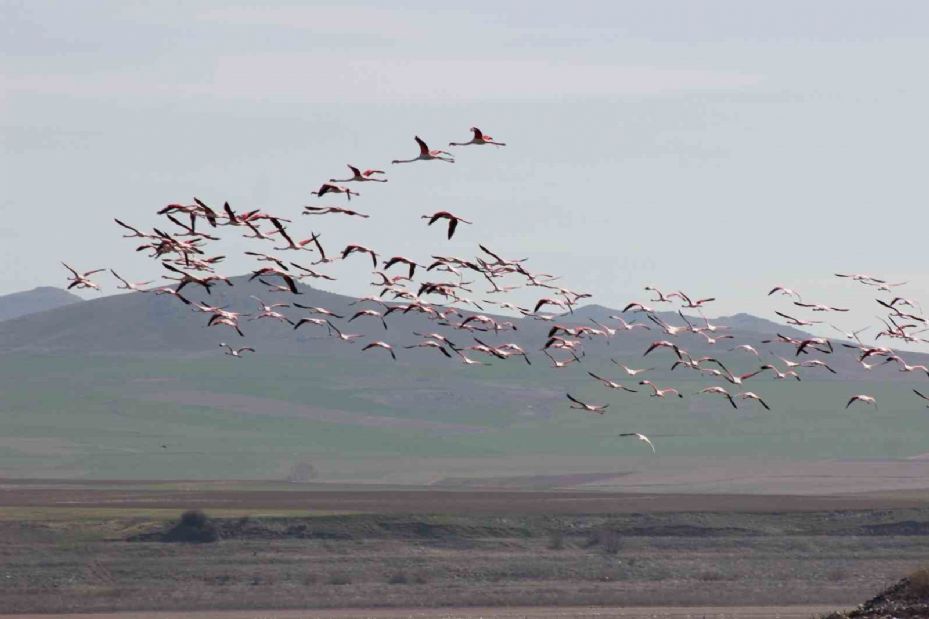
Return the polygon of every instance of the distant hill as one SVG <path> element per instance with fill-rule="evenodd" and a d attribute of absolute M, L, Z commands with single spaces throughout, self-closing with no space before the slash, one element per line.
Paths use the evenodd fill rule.
<path fill-rule="evenodd" d="M 297 331 L 278 321 L 241 319 L 245 338 L 226 327 L 206 327 L 209 314 L 199 313 L 172 298 L 150 294 L 130 293 L 90 300 L 0 322 L 0 352 L 17 352 L 65 354 L 78 353 L 177 356 L 216 354 L 219 342 L 255 347 L 263 355 L 293 355 L 319 358 L 357 356 L 359 347 L 347 345 L 328 335 L 325 327 L 306 325 Z M 548 364 L 540 350 L 554 324 L 593 326 L 591 319 L 607 325 L 618 325 L 610 316 L 620 314 L 620 310 L 597 305 L 582 306 L 551 321 L 495 316 L 500 321 L 511 321 L 517 328 L 496 334 L 464 331 L 415 313 L 394 313 L 386 319 L 390 328 L 386 331 L 379 320 L 366 317 L 347 322 L 358 309 L 375 306 L 352 297 L 331 293 L 301 284 L 298 297 L 268 291 L 264 285 L 241 276 L 233 279 L 234 287 L 217 285 L 210 295 L 192 287 L 184 291 L 190 299 L 246 313 L 256 310 L 255 295 L 269 302 L 297 302 L 304 305 L 326 307 L 343 317 L 332 321 L 344 332 L 362 335 L 361 342 L 382 339 L 394 344 L 401 362 L 426 366 L 436 363 L 435 352 L 401 349 L 420 340 L 413 332 L 442 332 L 460 347 L 474 344 L 475 336 L 488 343 L 515 342 L 531 353 L 532 358 Z M 779 333 L 793 337 L 807 336 L 802 331 L 748 314 L 739 314 L 729 317 L 714 318 L 709 322 L 720 327 L 713 344 L 700 334 L 686 333 L 677 337 L 677 344 L 695 356 L 711 355 L 723 358 L 734 364 L 733 371 L 755 367 L 758 359 L 731 350 L 735 344 L 752 344 L 765 359 L 773 360 L 772 355 L 794 356 L 792 347 L 777 343 L 762 343 Z M 625 320 L 649 325 L 649 330 L 620 331 L 608 340 L 597 338 L 584 344 L 585 361 L 595 363 L 624 358 L 635 363 L 652 341 L 668 337 L 642 313 L 628 312 Z M 842 375 L 816 374 L 822 379 L 875 379 L 858 365 L 853 354 L 835 354 L 828 360 Z M 659 351 L 649 357 L 659 370 L 667 373 L 672 360 Z M 668 324 L 683 325 L 685 320 L 675 311 L 657 313 Z M 293 321 L 309 314 L 304 310 L 292 307 L 281 310 Z M 689 314 L 687 319 L 697 326 L 704 325 L 703 318 Z M 904 379 L 909 377 L 880 373 L 882 379 Z M 918 363 L 924 355 L 910 355 L 911 360 Z"/>
<path fill-rule="evenodd" d="M 81 298 L 69 292 L 53 287 L 38 287 L 31 290 L 0 296 L 0 321 L 8 320 L 82 302 Z"/>

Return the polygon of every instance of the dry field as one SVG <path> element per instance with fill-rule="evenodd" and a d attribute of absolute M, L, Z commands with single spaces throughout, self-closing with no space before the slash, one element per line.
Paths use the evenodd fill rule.
<path fill-rule="evenodd" d="M 662 605 L 647 616 L 809 617 L 816 612 L 853 605 L 925 562 L 929 554 L 929 501 L 920 493 L 897 496 L 796 496 L 629 494 L 578 492 L 449 491 L 344 487 L 336 489 L 250 482 L 195 483 L 173 482 L 5 482 L 0 487 L 0 609 L 7 613 L 86 613 L 124 611 L 169 611 L 186 618 L 192 611 L 256 609 L 232 617 L 371 617 L 419 616 L 405 608 L 470 609 L 429 612 L 421 616 L 501 616 L 471 608 L 534 607 L 504 616 L 642 616 L 640 611 L 584 610 L 575 607 L 628 607 Z M 212 517 L 221 539 L 213 544 L 187 544 L 156 541 L 182 510 L 197 507 Z M 283 614 L 262 609 L 321 609 Z M 378 609 L 370 611 L 332 612 L 337 608 Z"/>
<path fill-rule="evenodd" d="M 308 611 L 304 610 L 216 611 L 174 612 L 131 612 L 118 614 L 121 619 L 808 619 L 830 611 L 833 607 L 811 606 L 786 606 L 780 607 L 636 607 L 619 608 L 567 607 L 467 608 L 424 609 L 420 608 L 327 610 Z M 67 615 L 68 619 L 111 619 L 113 614 L 103 613 Z M 30 614 L 9 616 L 18 619 L 48 619 L 63 616 Z"/>

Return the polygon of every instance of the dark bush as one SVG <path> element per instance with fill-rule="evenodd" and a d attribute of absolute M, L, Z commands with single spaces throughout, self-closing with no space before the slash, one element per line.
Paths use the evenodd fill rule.
<path fill-rule="evenodd" d="M 216 527 L 206 514 L 198 510 L 189 510 L 182 514 L 179 522 L 166 532 L 162 537 L 163 541 L 170 542 L 193 543 L 211 543 L 219 540 L 219 535 Z"/>

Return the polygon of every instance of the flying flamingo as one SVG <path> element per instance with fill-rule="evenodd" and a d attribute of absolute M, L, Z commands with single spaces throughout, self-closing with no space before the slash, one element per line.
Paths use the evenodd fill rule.
<path fill-rule="evenodd" d="M 250 352 L 254 353 L 256 349 L 249 347 L 243 347 L 236 349 L 225 343 L 220 343 L 219 346 L 227 349 L 223 354 L 236 358 L 242 358 L 242 352 Z"/>
<path fill-rule="evenodd" d="M 376 310 L 366 309 L 357 312 L 350 318 L 349 318 L 347 322 L 351 322 L 356 319 L 364 316 L 377 318 L 381 321 L 385 331 L 388 327 L 382 313 Z"/>
<path fill-rule="evenodd" d="M 600 377 L 592 372 L 588 371 L 588 375 L 600 382 L 609 388 L 614 389 L 620 389 L 629 392 L 633 393 L 637 393 L 637 390 L 632 389 L 614 381 Z"/>
<path fill-rule="evenodd" d="M 332 194 L 341 193 L 345 195 L 349 201 L 352 195 L 358 196 L 360 194 L 346 187 L 332 184 L 330 183 L 323 183 L 317 191 L 309 192 L 313 195 L 320 197 L 328 193 L 334 193 Z"/>
<path fill-rule="evenodd" d="M 119 275 L 112 269 L 110 269 L 111 274 L 123 284 L 117 287 L 120 289 L 138 292 L 147 292 L 143 287 L 154 282 L 152 281 L 148 281 L 132 283 L 126 280 Z"/>
<path fill-rule="evenodd" d="M 387 350 L 395 362 L 397 359 L 392 346 L 389 344 L 382 341 L 375 341 L 368 344 L 362 348 L 362 351 L 366 351 L 373 348 L 379 348 Z"/>
<path fill-rule="evenodd" d="M 427 225 L 430 226 L 440 219 L 448 219 L 448 227 L 447 238 L 451 240 L 457 228 L 459 222 L 467 224 L 473 223 L 446 211 L 438 211 L 431 215 L 422 215 L 421 218 L 430 220 Z"/>
<path fill-rule="evenodd" d="M 668 395 L 675 395 L 680 398 L 684 397 L 678 390 L 671 388 L 659 389 L 655 384 L 648 380 L 642 380 L 638 384 L 649 386 L 653 390 L 653 394 L 649 397 L 657 397 L 662 398 Z"/>
<path fill-rule="evenodd" d="M 599 414 L 604 414 L 606 409 L 609 405 L 609 404 L 598 405 L 585 403 L 577 399 L 570 394 L 566 394 L 566 396 L 572 403 L 571 408 Z"/>
<path fill-rule="evenodd" d="M 418 156 L 414 158 L 406 160 L 393 160 L 392 164 L 408 163 L 418 161 L 437 160 L 454 163 L 454 159 L 451 153 L 441 150 L 430 150 L 427 144 L 420 137 L 416 136 L 414 138 L 420 148 L 420 152 Z"/>
<path fill-rule="evenodd" d="M 387 179 L 375 178 L 374 175 L 387 173 L 381 170 L 369 169 L 362 171 L 357 167 L 347 163 L 347 166 L 353 174 L 352 178 L 344 179 L 337 179 L 331 178 L 330 182 L 334 183 L 349 182 L 387 182 Z"/>
<path fill-rule="evenodd" d="M 654 370 L 656 368 L 648 368 L 632 369 L 622 364 L 611 358 L 611 361 L 615 364 L 621 367 L 625 372 L 625 373 L 631 377 L 634 377 L 641 373 Z"/>
<path fill-rule="evenodd" d="M 332 213 L 343 214 L 350 216 L 356 216 L 362 218 L 368 218 L 371 216 L 356 211 L 340 207 L 333 207 L 305 206 L 303 214 L 306 215 L 323 215 Z"/>
<path fill-rule="evenodd" d="M 876 399 L 872 396 L 861 394 L 851 397 L 846 405 L 846 409 L 853 403 L 857 401 L 873 405 L 877 409 Z"/>
<path fill-rule="evenodd" d="M 98 291 L 101 291 L 100 287 L 88 278 L 95 273 L 103 271 L 107 269 L 96 269 L 80 274 L 73 268 L 67 264 L 62 262 L 63 266 L 73 274 L 68 280 L 71 284 L 66 288 L 69 290 L 73 288 L 82 289 L 94 289 Z"/>
<path fill-rule="evenodd" d="M 353 253 L 366 253 L 370 255 L 375 269 L 377 268 L 377 253 L 373 250 L 364 246 L 353 244 L 349 244 L 342 250 L 341 256 L 343 260 Z"/>
<path fill-rule="evenodd" d="M 506 143 L 494 141 L 492 137 L 484 134 L 478 127 L 471 127 L 470 130 L 474 135 L 470 141 L 461 143 L 451 142 L 450 141 L 449 146 L 483 145 L 490 144 L 497 146 L 497 147 L 506 146 Z"/>
<path fill-rule="evenodd" d="M 616 436 L 621 437 L 633 437 L 640 441 L 644 442 L 650 446 L 653 452 L 653 453 L 657 453 L 653 444 L 650 439 L 646 436 L 642 434 L 638 433 L 622 433 Z"/>
<path fill-rule="evenodd" d="M 703 388 L 699 393 L 702 394 L 716 394 L 724 396 L 729 402 L 733 408 L 738 408 L 732 396 L 725 388 L 717 386 Z"/>
<path fill-rule="evenodd" d="M 763 399 L 753 392 L 748 391 L 737 394 L 739 398 L 743 400 L 750 399 L 758 401 L 766 410 L 770 410 L 770 408 Z"/>

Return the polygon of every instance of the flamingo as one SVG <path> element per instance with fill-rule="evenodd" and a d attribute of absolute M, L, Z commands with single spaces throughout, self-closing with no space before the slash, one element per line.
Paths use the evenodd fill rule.
<path fill-rule="evenodd" d="M 569 350 L 572 356 L 572 358 L 565 361 L 557 361 L 547 350 L 543 350 L 544 354 L 551 360 L 554 368 L 558 369 L 562 369 L 566 367 L 572 363 L 580 362 L 580 358 L 572 351 Z"/>
<path fill-rule="evenodd" d="M 864 403 L 873 405 L 877 409 L 876 397 L 871 396 L 863 394 L 859 394 L 850 398 L 845 408 L 847 409 L 853 402 L 859 401 Z"/>
<path fill-rule="evenodd" d="M 383 326 L 385 330 L 388 328 L 384 316 L 381 312 L 374 310 L 369 309 L 365 309 L 357 312 L 346 322 L 351 322 L 356 319 L 364 316 L 377 318 L 381 321 Z"/>
<path fill-rule="evenodd" d="M 629 392 L 633 393 L 637 393 L 637 390 L 632 389 L 614 381 L 600 377 L 592 372 L 588 371 L 588 375 L 600 382 L 609 388 L 614 389 L 620 389 Z"/>
<path fill-rule="evenodd" d="M 408 277 L 403 279 L 412 280 L 416 268 L 421 265 L 410 259 L 400 256 L 394 256 L 383 263 L 384 272 L 386 271 L 396 264 L 405 264 L 408 268 Z M 398 283 L 395 281 L 390 281 L 385 276 L 385 281 L 387 281 L 391 284 Z"/>
<path fill-rule="evenodd" d="M 407 160 L 393 160 L 392 164 L 408 163 L 418 161 L 437 160 L 454 163 L 454 159 L 451 153 L 441 150 L 430 150 L 428 146 L 419 136 L 415 136 L 414 138 L 420 148 L 420 152 L 418 156 Z"/>
<path fill-rule="evenodd" d="M 141 232 L 137 229 L 127 224 L 116 218 L 113 220 L 120 226 L 130 231 L 130 234 L 126 235 L 123 235 L 123 238 L 153 238 L 152 235 L 146 234 Z"/>
<path fill-rule="evenodd" d="M 670 388 L 659 389 L 655 384 L 648 380 L 641 380 L 638 385 L 644 385 L 650 387 L 653 391 L 650 397 L 657 397 L 662 398 L 668 395 L 675 395 L 680 398 L 684 396 L 676 389 Z"/>
<path fill-rule="evenodd" d="M 573 404 L 569 407 L 573 409 L 583 410 L 587 412 L 596 413 L 601 415 L 605 413 L 606 408 L 608 408 L 609 404 L 603 404 L 601 405 L 585 403 L 577 399 L 570 394 L 566 394 L 566 396 Z"/>
<path fill-rule="evenodd" d="M 640 441 L 644 442 L 649 445 L 653 452 L 653 455 L 657 453 L 654 446 L 652 442 L 648 437 L 643 434 L 634 432 L 632 433 L 622 433 L 616 436 L 621 437 L 633 437 Z"/>
<path fill-rule="evenodd" d="M 651 300 L 651 302 L 656 303 L 671 303 L 670 298 L 660 291 L 657 287 L 650 285 L 644 287 L 644 290 L 653 292 L 657 298 Z"/>
<path fill-rule="evenodd" d="M 615 364 L 621 367 L 625 372 L 625 373 L 631 377 L 634 377 L 640 374 L 645 372 L 654 370 L 656 368 L 646 368 L 634 369 L 630 368 L 625 365 L 621 364 L 614 359 L 611 358 L 611 361 Z"/>
<path fill-rule="evenodd" d="M 72 276 L 67 279 L 70 283 L 67 288 L 69 290 L 74 288 L 81 289 L 94 289 L 98 291 L 101 291 L 100 287 L 95 283 L 89 279 L 90 275 L 107 270 L 102 268 L 89 271 L 80 274 L 73 268 L 67 264 L 62 262 L 63 266 L 72 273 Z"/>
<path fill-rule="evenodd" d="M 111 268 L 110 270 L 111 274 L 123 284 L 117 287 L 120 289 L 138 292 L 147 292 L 143 287 L 154 282 L 152 281 L 148 281 L 132 283 L 123 278 Z"/>
<path fill-rule="evenodd" d="M 386 342 L 380 341 L 373 341 L 362 348 L 362 351 L 366 351 L 373 348 L 380 348 L 388 351 L 395 362 L 397 359 L 392 346 Z"/>
<path fill-rule="evenodd" d="M 353 253 L 366 253 L 370 255 L 375 269 L 377 268 L 377 253 L 373 250 L 364 246 L 355 244 L 349 244 L 342 250 L 341 256 L 343 260 Z"/>
<path fill-rule="evenodd" d="M 783 295 L 795 297 L 794 298 L 799 301 L 801 299 L 800 295 L 795 291 L 789 288 L 785 287 L 781 285 L 778 285 L 773 288 L 766 294 L 769 296 L 779 292 Z"/>
<path fill-rule="evenodd" d="M 778 311 L 773 312 L 783 318 L 787 320 L 787 324 L 795 326 L 811 326 L 816 324 L 820 324 L 824 321 L 815 321 L 799 319 Z"/>
<path fill-rule="evenodd" d="M 328 193 L 336 194 L 340 193 L 346 195 L 347 199 L 350 200 L 352 195 L 358 196 L 360 194 L 351 190 L 350 188 L 329 183 L 323 183 L 317 191 L 309 192 L 314 195 L 321 197 Z"/>
<path fill-rule="evenodd" d="M 242 352 L 250 352 L 254 353 L 256 349 L 249 347 L 234 348 L 229 345 L 225 343 L 220 343 L 219 346 L 227 349 L 223 354 L 236 358 L 242 358 Z"/>
<path fill-rule="evenodd" d="M 827 370 L 833 374 L 837 374 L 837 372 L 827 364 L 820 360 L 814 359 L 812 360 L 805 361 L 801 363 L 801 367 L 820 367 Z M 925 367 L 922 368 L 925 369 Z"/>
<path fill-rule="evenodd" d="M 158 296 L 165 294 L 172 296 L 183 302 L 184 304 L 189 305 L 192 303 L 182 295 L 175 289 L 168 286 L 164 287 L 148 290 Z"/>
<path fill-rule="evenodd" d="M 407 349 L 420 348 L 432 348 L 437 350 L 442 353 L 445 357 L 451 358 L 451 354 L 442 346 L 442 344 L 434 340 L 428 339 L 424 341 L 413 345 L 405 346 L 403 347 Z"/>
<path fill-rule="evenodd" d="M 753 392 L 748 391 L 737 394 L 739 398 L 743 400 L 750 399 L 757 401 L 767 410 L 770 410 L 770 408 L 763 399 Z"/>
<path fill-rule="evenodd" d="M 750 353 L 760 357 L 760 353 L 752 346 L 748 344 L 743 344 L 734 347 L 734 348 L 729 349 L 729 352 L 733 352 L 737 350 L 742 350 Z"/>
<path fill-rule="evenodd" d="M 367 169 L 362 171 L 357 167 L 350 164 L 346 164 L 352 173 L 353 177 L 346 179 L 329 179 L 331 183 L 352 182 L 387 182 L 387 179 L 377 178 L 373 175 L 379 174 L 382 175 L 387 173 L 385 171 L 373 169 Z"/>
<path fill-rule="evenodd" d="M 775 375 L 775 379 L 783 380 L 791 377 L 798 381 L 802 380 L 798 373 L 794 370 L 789 370 L 785 372 L 780 372 L 774 365 L 766 364 L 761 366 L 759 373 L 765 370 L 769 370 L 773 371 Z"/>
<path fill-rule="evenodd" d="M 733 408 L 738 408 L 732 396 L 725 388 L 717 386 L 703 388 L 699 393 L 702 394 L 716 394 L 724 396 L 729 402 Z"/>
<path fill-rule="evenodd" d="M 448 225 L 447 238 L 450 239 L 452 238 L 459 222 L 467 224 L 473 223 L 446 211 L 438 211 L 431 215 L 422 215 L 420 219 L 428 219 L 428 225 L 430 226 L 440 219 L 448 219 Z"/>
<path fill-rule="evenodd" d="M 649 353 L 658 348 L 668 348 L 673 350 L 679 359 L 683 357 L 682 356 L 681 350 L 677 345 L 672 342 L 666 340 L 662 340 L 653 342 L 645 352 L 642 356 L 647 356 Z"/>
<path fill-rule="evenodd" d="M 619 321 L 622 329 L 626 331 L 631 331 L 637 328 L 641 328 L 646 330 L 650 330 L 650 326 L 640 323 L 630 323 L 626 321 L 623 317 L 616 315 L 611 315 L 610 318 L 611 319 Z"/>
<path fill-rule="evenodd" d="M 325 308 L 321 307 L 313 306 L 309 306 L 303 305 L 299 303 L 293 303 L 293 306 L 298 308 L 307 310 L 314 314 L 318 314 L 323 315 L 329 317 L 340 319 L 344 318 L 344 316 L 335 313 Z"/>
<path fill-rule="evenodd" d="M 794 301 L 794 305 L 801 307 L 807 308 L 811 308 L 815 312 L 824 312 L 829 311 L 842 312 L 846 312 L 851 311 L 847 308 L 842 308 L 821 304 L 806 303 L 799 301 Z"/>
<path fill-rule="evenodd" d="M 284 303 L 278 303 L 269 305 L 264 303 L 260 298 L 253 295 L 249 296 L 258 303 L 259 309 L 259 313 L 249 318 L 249 320 L 256 320 L 264 318 L 275 319 L 293 326 L 293 322 L 282 314 L 276 311 L 276 308 L 280 308 L 289 307 L 289 305 Z"/>
<path fill-rule="evenodd" d="M 484 134 L 478 127 L 472 127 L 469 129 L 473 134 L 472 139 L 467 142 L 458 143 L 450 141 L 449 146 L 485 145 L 490 144 L 497 146 L 497 147 L 506 146 L 506 143 L 494 141 L 492 137 Z"/>

